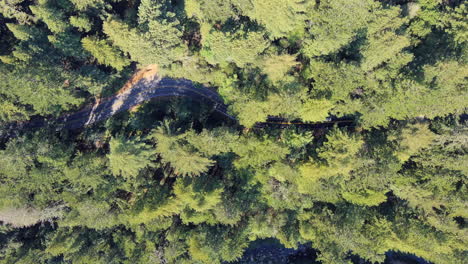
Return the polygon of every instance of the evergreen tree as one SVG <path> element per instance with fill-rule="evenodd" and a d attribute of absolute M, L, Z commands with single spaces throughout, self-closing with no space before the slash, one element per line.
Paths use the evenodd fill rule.
<path fill-rule="evenodd" d="M 156 141 L 156 147 L 155 151 L 161 156 L 163 162 L 168 163 L 175 169 L 175 174 L 183 176 L 198 176 L 203 173 L 206 173 L 215 162 L 210 159 L 197 154 L 190 150 L 190 146 L 183 144 L 177 135 L 172 135 L 170 129 L 162 127 L 152 130 L 151 138 Z"/>
<path fill-rule="evenodd" d="M 305 21 L 307 18 L 306 13 L 310 5 L 308 1 L 284 0 L 286 1 L 276 0 L 271 1 L 263 0 L 253 0 L 251 8 L 249 5 L 246 9 L 241 9 L 243 13 L 265 26 L 272 39 L 275 39 L 283 37 L 289 37 L 295 35 L 302 35 L 305 27 Z"/>
<path fill-rule="evenodd" d="M 87 37 L 80 40 L 82 44 L 84 49 L 91 53 L 99 62 L 105 65 L 113 67 L 119 71 L 130 64 L 130 61 L 122 55 L 122 52 L 116 48 L 108 44 L 106 40 L 101 40 L 94 37 Z"/>
<path fill-rule="evenodd" d="M 122 137 L 118 137 L 116 138 L 112 138 L 110 142 L 110 153 L 108 154 L 110 170 L 116 176 L 120 175 L 126 178 L 136 177 L 140 170 L 152 165 L 152 157 L 155 155 L 154 150 L 150 149 L 145 143 L 139 142 L 136 140 L 128 140 Z"/>
<path fill-rule="evenodd" d="M 363 0 L 365 1 L 355 0 L 326 0 L 317 2 L 309 15 L 311 18 L 310 25 L 308 30 L 310 35 L 304 42 L 303 49 L 303 53 L 307 56 L 312 57 L 326 55 L 337 52 L 358 37 L 360 30 L 365 29 L 367 20 L 369 15 L 369 9 L 372 5 L 373 1 Z"/>
<path fill-rule="evenodd" d="M 214 65 L 219 64 L 225 66 L 230 63 L 235 63 L 238 67 L 243 67 L 247 64 L 254 64 L 258 59 L 258 55 L 264 51 L 267 47 L 268 43 L 264 38 L 262 33 L 258 32 L 250 32 L 245 37 L 238 33 L 239 34 L 228 35 L 224 33 L 216 31 L 210 31 L 203 34 L 203 42 L 202 40 L 203 47 L 201 54 L 209 63 Z"/>
<path fill-rule="evenodd" d="M 367 42 L 362 49 L 363 61 L 361 66 L 365 71 L 369 71 L 394 58 L 406 48 L 410 45 L 410 40 L 406 36 L 398 34 L 398 32 L 407 21 L 403 18 L 400 17 L 401 10 L 397 7 L 387 8 L 377 7 L 378 9 L 372 12 L 369 21 L 369 25 L 367 28 Z M 399 63 L 398 61 L 393 63 Z"/>
<path fill-rule="evenodd" d="M 143 65 L 156 64 L 163 66 L 167 66 L 174 61 L 176 61 L 184 55 L 184 49 L 179 38 L 181 33 L 175 29 L 169 24 L 165 24 L 164 22 L 152 21 L 149 26 L 149 31 L 145 34 L 140 32 L 136 29 L 129 26 L 123 22 L 114 19 L 105 22 L 103 26 L 104 31 L 111 41 L 124 52 L 128 53 L 133 60 L 138 62 Z M 173 40 L 169 39 L 170 36 Z"/>

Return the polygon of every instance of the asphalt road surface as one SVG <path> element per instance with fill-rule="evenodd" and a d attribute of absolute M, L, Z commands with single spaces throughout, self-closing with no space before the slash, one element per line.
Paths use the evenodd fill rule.
<path fill-rule="evenodd" d="M 58 129 L 76 129 L 91 125 L 109 118 L 118 112 L 125 111 L 146 101 L 160 97 L 190 97 L 194 99 L 207 100 L 212 102 L 215 110 L 227 118 L 236 121 L 236 118 L 227 113 L 227 108 L 219 94 L 205 87 L 201 86 L 195 87 L 192 81 L 183 79 L 161 78 L 156 78 L 152 80 L 142 79 L 131 88 L 124 92 L 102 100 L 75 113 L 64 115 L 54 120 L 37 119 L 23 123 L 14 123 L 9 125 L 6 130 L 10 132 L 25 129 L 32 129 L 42 127 L 51 122 L 55 123 Z M 255 124 L 258 129 L 266 126 L 279 126 L 281 127 L 291 125 L 312 127 L 313 128 L 348 125 L 352 124 L 352 121 L 347 120 L 343 121 L 333 121 L 313 124 L 298 122 L 294 123 L 278 117 L 271 117 L 265 122 Z"/>

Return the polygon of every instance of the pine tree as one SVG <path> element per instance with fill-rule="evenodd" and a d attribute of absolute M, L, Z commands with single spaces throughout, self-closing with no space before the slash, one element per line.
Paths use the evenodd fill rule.
<path fill-rule="evenodd" d="M 129 140 L 122 137 L 111 138 L 110 145 L 110 153 L 108 154 L 109 162 L 110 169 L 113 174 L 117 176 L 121 175 L 123 177 L 128 178 L 137 177 L 140 170 L 152 165 L 152 160 L 155 154 L 153 150 L 148 146 L 144 143 L 140 142 L 137 140 Z"/>
<path fill-rule="evenodd" d="M 214 161 L 200 155 L 191 150 L 189 145 L 183 144 L 176 135 L 172 135 L 168 129 L 163 127 L 160 127 L 152 131 L 151 138 L 156 141 L 156 151 L 161 157 L 163 162 L 171 165 L 175 170 L 175 175 L 188 176 L 198 176 L 207 172 L 214 163 Z"/>
<path fill-rule="evenodd" d="M 372 70 L 395 57 L 399 53 L 409 46 L 410 46 L 410 42 L 409 38 L 398 33 L 399 29 L 408 21 L 405 19 L 400 17 L 401 11 L 399 7 L 394 7 L 387 9 L 380 7 L 372 10 L 367 29 L 367 44 L 362 48 L 363 61 L 361 67 L 366 71 Z"/>
<path fill-rule="evenodd" d="M 30 6 L 31 10 L 35 16 L 44 22 L 52 33 L 61 33 L 66 31 L 69 27 L 66 21 L 64 12 L 50 5 L 49 6 L 47 1 L 41 1 L 38 5 Z"/>
<path fill-rule="evenodd" d="M 252 64 L 258 60 L 258 55 L 264 51 L 267 47 L 268 43 L 264 38 L 262 33 L 258 32 L 250 32 L 244 37 L 239 34 L 230 35 L 217 31 L 213 31 L 204 33 L 202 42 L 203 47 L 201 54 L 209 63 L 214 65 L 219 64 L 222 66 L 226 66 L 230 63 L 234 63 L 240 67 L 245 67 L 246 64 Z"/>
<path fill-rule="evenodd" d="M 130 61 L 126 58 L 125 58 L 120 50 L 108 44 L 106 40 L 101 40 L 94 37 L 87 37 L 80 40 L 82 44 L 84 49 L 91 53 L 98 61 L 98 62 L 103 64 L 109 66 L 113 67 L 119 71 L 130 64 Z"/>
<path fill-rule="evenodd" d="M 252 7 L 248 7 L 245 9 L 241 9 L 243 13 L 255 20 L 266 27 L 268 33 L 271 37 L 273 39 L 284 37 L 289 37 L 295 34 L 298 35 L 302 35 L 305 27 L 305 21 L 307 18 L 306 13 L 310 5 L 308 1 L 286 0 L 252 0 Z"/>
<path fill-rule="evenodd" d="M 129 26 L 123 22 L 113 19 L 105 22 L 103 26 L 104 31 L 114 45 L 130 55 L 131 59 L 140 63 L 143 65 L 156 64 L 163 66 L 167 66 L 182 57 L 185 53 L 185 47 L 181 45 L 180 36 L 180 31 L 174 28 L 173 25 L 158 21 L 152 21 L 149 25 L 149 31 L 145 33 L 140 32 L 136 29 Z"/>
<path fill-rule="evenodd" d="M 267 74 L 269 79 L 275 84 L 281 81 L 285 81 L 287 73 L 291 71 L 293 67 L 299 64 L 296 60 L 295 56 L 287 54 L 279 55 L 271 56 L 264 58 L 264 60 L 261 64 L 262 70 Z"/>
<path fill-rule="evenodd" d="M 309 99 L 302 105 L 300 110 L 299 111 L 299 115 L 302 120 L 308 122 L 320 122 L 325 120 L 328 116 L 330 111 L 333 107 L 333 103 L 330 101 L 325 99 L 319 100 L 313 99 Z"/>
<path fill-rule="evenodd" d="M 365 28 L 369 13 L 369 9 L 373 1 L 369 0 L 326 0 L 319 3 L 312 9 L 309 15 L 311 19 L 309 30 L 310 35 L 304 42 L 302 51 L 306 56 L 311 57 L 326 55 L 337 52 L 358 37 L 359 31 Z"/>
<path fill-rule="evenodd" d="M 81 31 L 84 32 L 90 32 L 93 26 L 92 22 L 90 21 L 88 17 L 84 16 L 71 16 L 69 20 L 70 20 L 70 24 L 77 28 Z"/>

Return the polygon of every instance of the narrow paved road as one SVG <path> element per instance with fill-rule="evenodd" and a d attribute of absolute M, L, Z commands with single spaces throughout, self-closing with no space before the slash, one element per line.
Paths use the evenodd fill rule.
<path fill-rule="evenodd" d="M 183 79 L 161 78 L 156 77 L 152 79 L 142 79 L 129 89 L 122 93 L 105 99 L 92 106 L 89 106 L 77 112 L 60 117 L 52 121 L 57 125 L 58 129 L 75 129 L 91 125 L 97 122 L 105 120 L 109 118 L 118 112 L 125 111 L 146 101 L 160 97 L 190 97 L 196 99 L 211 101 L 214 105 L 214 110 L 232 120 L 237 121 L 236 118 L 227 113 L 227 107 L 224 103 L 222 98 L 215 92 L 205 87 L 195 87 L 192 81 Z M 312 128 L 329 127 L 336 124 L 341 125 L 349 125 L 353 123 L 352 121 L 335 121 L 313 124 L 309 124 L 289 122 L 284 119 L 276 117 L 270 117 L 268 121 L 256 124 L 257 128 L 268 126 L 283 126 L 294 125 L 301 126 L 305 125 Z M 32 129 L 44 126 L 50 121 L 43 119 L 39 119 L 29 122 L 11 124 L 7 130 L 11 130 Z"/>
<path fill-rule="evenodd" d="M 63 125 L 64 128 L 70 129 L 74 129 L 89 125 L 109 118 L 118 112 L 125 111 L 148 100 L 159 97 L 190 97 L 195 99 L 206 100 L 213 102 L 216 111 L 233 120 L 237 120 L 227 113 L 227 108 L 222 99 L 216 92 L 204 87 L 195 87 L 191 81 L 181 79 L 177 80 L 169 78 L 150 80 L 143 79 L 133 86 L 132 88 L 121 94 L 116 95 L 100 102 L 91 108 L 87 108 L 81 111 L 59 118 L 56 122 Z"/>
<path fill-rule="evenodd" d="M 237 120 L 227 113 L 227 107 L 220 96 L 215 92 L 205 87 L 195 87 L 192 81 L 181 79 L 178 80 L 169 78 L 156 78 L 152 80 L 142 79 L 138 82 L 130 89 L 120 94 L 102 100 L 96 105 L 86 107 L 80 111 L 60 117 L 52 121 L 63 129 L 75 129 L 87 126 L 109 118 L 115 114 L 129 109 L 151 99 L 161 97 L 190 97 L 196 99 L 211 101 L 214 105 L 214 110 L 220 113 L 230 119 Z M 14 129 L 29 129 L 38 128 L 46 125 L 50 121 L 43 119 L 38 119 L 33 121 L 22 123 L 14 123 L 9 126 L 9 130 Z"/>

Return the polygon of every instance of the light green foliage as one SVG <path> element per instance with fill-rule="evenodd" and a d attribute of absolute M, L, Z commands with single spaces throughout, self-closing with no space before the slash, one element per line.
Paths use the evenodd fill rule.
<path fill-rule="evenodd" d="M 59 108 L 67 110 L 79 105 L 83 101 L 73 95 L 71 87 L 65 87 L 64 82 L 67 78 L 67 74 L 60 69 L 40 66 L 36 67 L 31 67 L 22 71 L 9 69 L 0 65 L 0 73 L 6 78 L 0 85 L 0 94 L 14 102 L 17 108 L 26 110 L 17 110 L 21 113 L 27 112 L 31 114 L 51 114 Z M 25 106 L 31 106 L 32 108 Z"/>
<path fill-rule="evenodd" d="M 314 87 L 318 93 L 323 92 L 327 94 L 330 93 L 329 97 L 334 100 L 345 100 L 346 102 L 352 92 L 357 92 L 359 88 L 363 87 L 366 83 L 362 71 L 356 66 L 352 64 L 342 63 L 338 64 L 322 62 L 323 61 L 311 61 L 309 72 L 310 76 L 306 76 L 314 79 Z"/>
<path fill-rule="evenodd" d="M 254 127 L 255 123 L 265 121 L 269 114 L 266 108 L 267 104 L 263 102 L 253 101 L 247 101 L 240 103 L 233 106 L 235 112 L 238 112 L 238 117 L 241 124 L 247 127 Z"/>
<path fill-rule="evenodd" d="M 423 37 L 431 33 L 433 27 L 439 24 L 440 15 L 439 10 L 440 6 L 439 5 L 440 1 L 436 0 L 422 0 L 417 3 L 409 3 L 407 7 L 409 17 L 413 20 L 411 24 L 409 29 L 411 33 L 416 35 L 419 37 Z"/>
<path fill-rule="evenodd" d="M 130 64 L 130 61 L 126 58 L 125 58 L 120 50 L 108 44 L 106 40 L 101 40 L 94 37 L 86 37 L 81 40 L 84 49 L 91 53 L 99 62 L 105 65 L 113 67 L 119 71 Z"/>
<path fill-rule="evenodd" d="M 285 76 L 291 71 L 293 67 L 299 64 L 296 60 L 295 56 L 287 54 L 282 55 L 268 56 L 261 64 L 262 70 L 267 74 L 269 79 L 274 83 L 277 83 L 285 80 Z"/>
<path fill-rule="evenodd" d="M 155 64 L 165 66 L 183 56 L 184 50 L 180 40 L 180 32 L 171 25 L 164 22 L 156 21 L 149 22 L 149 31 L 145 34 L 134 28 L 132 28 L 123 22 L 114 19 L 105 22 L 103 26 L 104 31 L 112 42 L 123 51 L 129 54 L 132 59 L 144 65 Z"/>
<path fill-rule="evenodd" d="M 69 20 L 70 20 L 70 24 L 79 29 L 80 31 L 85 32 L 89 32 L 92 28 L 93 25 L 89 18 L 85 16 L 71 16 Z"/>
<path fill-rule="evenodd" d="M 275 161 L 279 161 L 285 157 L 289 152 L 288 148 L 277 143 L 276 143 L 270 139 L 243 138 L 234 144 L 233 151 L 240 157 L 233 163 L 239 168 L 249 168 L 247 167 L 259 168 Z"/>
<path fill-rule="evenodd" d="M 0 103 L 0 109 L 2 109 L 2 112 L 0 112 L 0 120 L 5 121 L 9 121 L 16 120 L 20 121 L 27 120 L 28 118 L 28 114 L 26 110 L 19 107 L 15 105 L 11 102 L 5 101 L 1 102 Z"/>
<path fill-rule="evenodd" d="M 320 254 L 318 259 L 324 263 L 344 263 L 349 250 L 358 253 L 368 260 L 381 262 L 384 258 L 385 249 L 392 236 L 391 227 L 390 223 L 384 219 L 379 219 L 371 214 L 367 214 L 360 208 L 346 207 L 334 213 L 329 209 L 324 209 L 319 211 L 303 213 L 301 217 L 300 229 L 301 235 L 316 242 L 316 247 L 324 253 Z M 330 233 L 335 233 L 335 236 L 329 237 Z"/>
<path fill-rule="evenodd" d="M 300 99 L 301 93 L 296 94 L 283 93 L 279 94 L 273 94 L 267 97 L 265 101 L 250 100 L 244 96 L 235 103 L 232 107 L 234 112 L 236 113 L 241 124 L 247 127 L 253 127 L 258 122 L 264 122 L 269 115 L 276 116 L 284 115 L 287 117 L 298 117 L 300 114 L 300 108 L 302 103 Z"/>
<path fill-rule="evenodd" d="M 365 126 L 386 126 L 391 118 L 399 120 L 424 116 L 428 118 L 434 118 L 438 116 L 443 116 L 461 111 L 466 107 L 465 103 L 468 98 L 468 91 L 465 82 L 467 71 L 466 65 L 453 61 L 449 62 L 440 62 L 435 65 L 425 67 L 426 82 L 421 84 L 414 81 L 406 80 L 396 84 L 395 90 L 386 91 L 380 96 L 367 100 L 366 105 L 358 106 L 362 109 L 357 111 L 365 113 L 362 118 Z"/>
<path fill-rule="evenodd" d="M 214 65 L 219 64 L 225 66 L 230 63 L 235 63 L 238 67 L 243 67 L 247 64 L 252 64 L 258 60 L 258 55 L 264 51 L 268 47 L 268 43 L 264 38 L 262 32 L 251 32 L 245 35 L 239 33 L 230 35 L 217 31 L 210 31 L 203 35 L 203 42 L 202 40 L 203 47 L 201 54 L 209 63 Z"/>
<path fill-rule="evenodd" d="M 195 263 L 207 263 L 220 264 L 222 260 L 233 261 L 242 256 L 243 249 L 245 249 L 248 244 L 245 232 L 243 232 L 239 227 L 238 229 L 221 226 L 217 226 L 209 227 L 204 225 L 193 231 L 188 240 L 188 252 Z"/>
<path fill-rule="evenodd" d="M 468 91 L 466 5 L 463 1 L 421 0 L 416 1 L 338 0 L 131 0 L 0 0 L 0 223 L 0 264 L 61 263 L 125 264 L 142 263 L 189 264 L 236 263 L 251 242 L 255 252 L 271 240 L 290 248 L 311 244 L 322 263 L 391 263 L 385 256 L 388 251 L 412 253 L 432 263 L 457 264 L 466 263 L 468 155 L 466 117 Z M 126 84 L 134 69 L 157 63 L 158 76 L 193 80 L 191 90 L 204 86 L 222 97 L 233 120 L 216 111 L 225 107 L 197 96 L 161 96 L 77 130 L 57 123 L 57 117 L 99 100 L 108 112 L 107 98 Z M 121 102 L 145 99 L 159 86 L 138 86 L 138 94 Z M 254 257 L 243 262 L 262 262 Z M 172 87 L 177 91 L 186 80 Z M 43 118 L 45 126 L 35 127 Z"/>
<path fill-rule="evenodd" d="M 25 25 L 9 23 L 7 24 L 6 24 L 8 28 L 13 34 L 15 37 L 16 38 L 20 40 L 26 40 L 30 39 L 35 32 L 34 28 Z"/>
<path fill-rule="evenodd" d="M 340 168 L 344 171 L 350 170 L 350 168 L 353 164 L 355 155 L 357 154 L 362 147 L 364 142 L 361 138 L 354 136 L 348 134 L 339 129 L 334 129 L 331 133 L 327 135 L 327 140 L 319 150 L 318 153 L 319 157 L 323 159 L 327 162 L 329 166 L 336 166 Z"/>
<path fill-rule="evenodd" d="M 243 13 L 265 26 L 271 37 L 273 39 L 290 36 L 291 34 L 302 33 L 305 27 L 305 20 L 307 19 L 306 12 L 309 6 L 310 6 L 309 1 L 287 0 L 252 0 L 252 7 L 248 7 L 245 9 L 241 9 Z"/>
<path fill-rule="evenodd" d="M 117 176 L 121 175 L 122 177 L 129 178 L 136 177 L 140 170 L 152 165 L 151 158 L 155 156 L 155 152 L 149 146 L 142 142 L 138 142 L 138 140 L 132 140 L 126 139 L 122 137 L 113 137 L 110 142 L 110 153 L 107 155 L 109 159 L 109 166 L 112 173 Z"/>
<path fill-rule="evenodd" d="M 456 61 L 441 61 L 434 65 L 424 67 L 425 80 L 428 85 L 433 85 L 439 90 L 446 89 L 446 92 L 452 94 L 458 92 L 462 94 L 468 90 L 468 88 L 465 81 L 468 77 L 468 67 L 466 64 L 460 63 Z"/>
<path fill-rule="evenodd" d="M 169 129 L 162 126 L 152 131 L 151 138 L 156 141 L 156 151 L 161 157 L 163 162 L 168 163 L 175 169 L 175 174 L 183 176 L 198 176 L 203 173 L 206 173 L 214 163 L 213 161 L 196 153 L 186 144 L 181 139 L 183 136 L 172 135 Z"/>
<path fill-rule="evenodd" d="M 186 0 L 184 3 L 184 8 L 186 13 L 188 17 L 192 18 L 193 17 L 197 17 L 202 18 L 204 14 L 202 12 L 200 4 L 198 0 Z M 222 3 L 226 3 L 226 1 L 222 1 Z"/>
<path fill-rule="evenodd" d="M 330 101 L 325 99 L 319 100 L 313 99 L 309 99 L 304 103 L 299 111 L 299 115 L 302 120 L 309 122 L 317 122 L 324 121 L 328 115 L 329 111 L 333 108 L 333 103 Z"/>
<path fill-rule="evenodd" d="M 73 227 L 78 227 L 82 226 L 99 230 L 115 227 L 118 223 L 115 216 L 111 211 L 111 205 L 106 201 L 101 201 L 90 198 L 84 196 L 81 201 L 77 202 L 75 200 L 74 208 L 68 214 L 66 218 L 61 221 L 62 226 Z"/>
<path fill-rule="evenodd" d="M 185 0 L 185 11 L 189 17 L 193 17 L 203 21 L 214 23 L 219 22 L 223 22 L 227 20 L 231 17 L 235 16 L 235 13 L 232 7 L 232 2 L 234 1 L 228 0 Z"/>
<path fill-rule="evenodd" d="M 212 156 L 217 155 L 231 151 L 231 146 L 238 140 L 238 136 L 237 136 L 226 129 L 222 128 L 209 131 L 210 130 L 204 130 L 198 134 L 192 130 L 185 133 L 184 138 L 194 147 L 201 153 L 208 156 Z"/>
<path fill-rule="evenodd" d="M 220 206 L 222 200 L 221 196 L 223 192 L 223 188 L 211 188 L 209 184 L 204 183 L 205 186 L 199 186 L 202 184 L 195 182 L 187 185 L 179 179 L 174 188 L 174 193 L 176 196 L 184 211 L 181 215 L 182 220 L 186 223 L 190 223 L 199 224 L 205 222 L 212 223 L 216 222 L 212 219 L 210 212 Z M 209 214 L 206 216 L 203 214 Z"/>
<path fill-rule="evenodd" d="M 350 172 L 359 166 L 358 156 L 364 142 L 361 138 L 350 135 L 338 129 L 334 129 L 327 137 L 327 141 L 317 150 L 318 156 L 321 160 L 312 160 L 299 166 L 300 175 L 294 181 L 297 185 L 300 193 L 311 195 L 317 200 L 329 202 L 336 202 L 341 200 L 341 194 L 344 190 L 340 189 L 346 186 L 346 182 L 352 178 Z"/>
<path fill-rule="evenodd" d="M 409 159 L 413 155 L 422 149 L 428 147 L 433 141 L 437 136 L 429 129 L 427 124 L 416 123 L 418 124 L 410 125 L 404 128 L 397 134 L 392 137 L 400 144 L 400 149 L 397 153 L 397 157 L 403 162 Z"/>
<path fill-rule="evenodd" d="M 336 52 L 354 40 L 358 34 L 359 30 L 364 29 L 369 15 L 369 9 L 373 1 L 363 0 L 326 0 L 318 2 L 311 11 L 309 15 L 311 19 L 309 31 L 311 37 L 305 40 L 303 48 L 303 52 L 306 56 L 311 57 L 326 55 Z"/>
<path fill-rule="evenodd" d="M 101 7 L 105 6 L 106 2 L 105 0 L 70 0 L 71 4 L 72 2 L 78 10 L 84 10 L 91 7 Z M 119 0 L 112 0 L 110 1 L 106 1 L 109 2 L 116 2 Z"/>
<path fill-rule="evenodd" d="M 468 41 L 468 23 L 466 19 L 468 15 L 468 5 L 465 3 L 458 6 L 453 9 L 449 9 L 448 11 L 442 19 L 442 23 L 446 31 L 453 35 L 455 42 L 460 45 L 465 45 Z"/>
<path fill-rule="evenodd" d="M 1 0 L 0 3 L 0 13 L 4 15 L 5 17 L 9 18 L 13 18 L 17 20 L 20 24 L 28 24 L 34 21 L 34 17 L 29 14 L 21 5 L 26 0 Z"/>
<path fill-rule="evenodd" d="M 344 199 L 350 202 L 358 205 L 369 206 L 376 206 L 387 200 L 387 198 L 384 193 L 371 190 L 366 190 L 360 193 L 355 193 L 345 192 L 342 194 Z"/>
<path fill-rule="evenodd" d="M 458 217 L 466 217 L 466 196 L 461 195 L 466 192 L 467 171 L 466 168 L 466 157 L 467 137 L 466 132 L 462 131 L 449 135 L 439 136 L 426 150 L 411 158 L 418 166 L 404 171 L 396 183 L 392 188 L 397 195 L 408 201 L 410 206 L 423 211 L 428 223 L 439 230 L 451 233 L 455 233 L 466 237 L 466 232 L 455 223 L 453 218 Z"/>
<path fill-rule="evenodd" d="M 40 210 L 47 207 L 60 195 L 60 191 L 57 189 L 58 183 L 65 180 L 61 172 L 67 165 L 73 151 L 73 145 L 66 145 L 58 141 L 58 139 L 38 133 L 29 138 L 23 137 L 9 142 L 6 149 L 0 152 L 0 176 L 5 184 L 0 187 L 1 197 L 8 198 L 0 200 L 0 208 L 27 208 L 31 207 Z M 32 194 L 34 198 L 29 197 Z"/>
<path fill-rule="evenodd" d="M 408 10 L 417 9 L 410 18 L 413 20 L 410 25 L 409 30 L 410 32 L 420 38 L 423 38 L 429 35 L 435 28 L 446 32 L 453 38 L 456 45 L 463 45 L 467 40 L 467 34 L 468 24 L 466 20 L 467 10 L 467 5 L 463 3 L 456 5 L 445 5 L 445 3 L 437 0 L 420 0 L 418 4 L 408 5 Z"/>
<path fill-rule="evenodd" d="M 64 13 L 60 10 L 48 5 L 48 1 L 42 1 L 37 5 L 29 7 L 34 15 L 45 23 L 51 32 L 55 33 L 59 33 L 63 32 L 67 30 L 69 26 L 66 22 Z"/>
<path fill-rule="evenodd" d="M 378 9 L 371 13 L 369 25 L 367 29 L 367 44 L 362 48 L 363 61 L 361 66 L 365 71 L 369 71 L 392 59 L 399 53 L 410 45 L 410 40 L 405 36 L 398 34 L 398 32 L 402 26 L 407 22 L 405 19 L 400 17 L 401 10 L 397 7 L 386 9 L 379 7 Z"/>
<path fill-rule="evenodd" d="M 102 184 L 106 184 L 110 179 L 105 179 L 109 172 L 108 165 L 109 167 L 109 162 L 107 158 L 94 153 L 87 154 L 79 153 L 74 158 L 72 162 L 65 168 L 63 172 L 68 181 L 75 191 L 81 193 L 85 193 L 91 190 L 95 190 L 99 188 Z"/>

